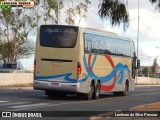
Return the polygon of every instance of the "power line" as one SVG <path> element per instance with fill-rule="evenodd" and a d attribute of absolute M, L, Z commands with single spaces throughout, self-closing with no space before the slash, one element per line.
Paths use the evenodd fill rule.
<path fill-rule="evenodd" d="M 93 10 L 89 8 L 88 8 L 91 12 L 97 15 L 99 14 L 97 13 Z"/>
<path fill-rule="evenodd" d="M 131 21 L 132 21 L 139 18 L 137 17 L 133 18 L 128 20 Z"/>
<path fill-rule="evenodd" d="M 152 31 L 143 21 L 140 17 L 140 19 L 141 21 L 149 31 L 153 34 L 158 38 L 160 38 L 160 36 L 159 36 Z"/>

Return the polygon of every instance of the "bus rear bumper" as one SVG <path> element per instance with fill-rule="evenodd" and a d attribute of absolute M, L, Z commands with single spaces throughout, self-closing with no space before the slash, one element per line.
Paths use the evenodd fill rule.
<path fill-rule="evenodd" d="M 80 83 L 76 82 L 78 83 L 74 83 L 62 82 L 52 82 L 48 81 L 50 82 L 44 81 L 36 81 L 35 79 L 34 83 L 34 87 L 33 85 L 34 89 L 41 90 L 52 90 L 50 91 L 54 90 L 52 91 L 57 91 L 72 92 L 79 92 Z"/>

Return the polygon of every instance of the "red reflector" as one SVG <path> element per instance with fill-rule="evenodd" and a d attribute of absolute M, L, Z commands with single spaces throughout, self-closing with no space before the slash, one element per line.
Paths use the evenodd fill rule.
<path fill-rule="evenodd" d="M 34 73 L 36 70 L 36 59 L 34 62 Z"/>
<path fill-rule="evenodd" d="M 77 74 L 80 75 L 81 73 L 81 69 L 82 71 L 81 66 L 81 65 L 78 61 L 77 70 Z"/>
<path fill-rule="evenodd" d="M 36 71 L 36 65 L 34 65 L 34 71 Z"/>

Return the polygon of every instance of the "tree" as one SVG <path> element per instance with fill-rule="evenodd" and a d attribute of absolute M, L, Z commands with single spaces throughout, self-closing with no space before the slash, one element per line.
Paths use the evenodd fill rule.
<path fill-rule="evenodd" d="M 155 4 L 155 8 L 160 12 L 160 0 L 148 0 L 153 4 Z"/>
<path fill-rule="evenodd" d="M 157 61 L 157 57 L 155 58 L 154 59 L 152 69 L 152 74 L 156 74 L 156 69 L 158 65 Z"/>
<path fill-rule="evenodd" d="M 98 13 L 101 19 L 104 20 L 104 19 L 107 20 L 109 19 L 111 24 L 111 26 L 119 26 L 122 22 L 124 30 L 126 30 L 128 28 L 129 24 L 129 13 L 126 6 L 128 2 L 128 0 L 122 0 L 124 1 L 120 0 L 100 0 L 99 8 L 99 12 Z M 160 11 L 160 0 L 149 0 L 151 3 L 156 5 L 156 9 Z"/>
<path fill-rule="evenodd" d="M 59 1 L 59 5 L 57 0 L 36 0 L 36 7 L 32 10 L 23 9 L 21 10 L 19 9 L 15 10 L 9 9 L 11 10 L 4 10 L 0 11 L 0 23 L 2 27 L 2 31 L 0 31 L 1 38 L 0 45 L 0 53 L 2 56 L 4 62 L 10 61 L 11 62 L 17 61 L 17 59 L 23 58 L 27 57 L 33 53 L 34 47 L 32 43 L 28 39 L 28 37 L 31 32 L 35 32 L 35 28 L 37 25 L 36 34 L 38 31 L 38 22 L 43 19 L 43 20 L 45 24 L 49 21 L 54 24 L 58 24 L 59 19 L 58 18 L 59 12 L 62 8 L 63 7 L 63 3 Z M 87 8 L 88 4 L 90 4 L 89 0 L 86 0 L 82 2 L 77 2 L 77 6 L 73 8 L 74 12 L 68 14 L 74 14 L 71 19 L 73 20 L 73 25 L 75 20 L 75 19 L 79 14 L 80 19 L 79 24 L 81 19 L 86 17 L 85 13 L 87 12 Z M 70 0 L 68 0 L 72 2 L 74 1 Z M 70 23 L 71 23 L 69 19 L 68 21 Z M 72 8 L 67 8 L 70 9 Z M 68 19 L 67 17 L 66 20 Z"/>
<path fill-rule="evenodd" d="M 125 31 L 129 24 L 129 14 L 126 8 L 125 3 L 123 3 L 117 0 L 101 0 L 100 4 L 99 5 L 100 8 L 98 14 L 99 12 L 99 16 L 103 19 L 101 20 L 107 19 L 105 20 L 110 19 L 111 26 L 115 26 L 118 25 L 118 26 L 122 23 L 123 23 L 123 27 Z"/>
<path fill-rule="evenodd" d="M 22 52 L 24 47 L 20 47 L 26 45 L 26 43 L 29 43 L 28 39 L 27 39 L 29 34 L 33 29 L 36 26 L 34 18 L 32 12 L 29 10 L 20 10 L 22 9 L 13 10 L 9 9 L 11 10 L 2 10 L 0 13 L 0 23 L 3 27 L 2 28 L 1 35 L 2 33 L 2 40 L 0 43 L 0 44 L 2 51 L 0 51 L 4 62 L 8 62 L 6 61 L 14 62 L 18 60 L 20 55 L 19 56 L 20 52 L 19 49 L 21 48 Z M 23 58 L 28 57 L 29 54 L 31 49 L 29 49 L 26 51 L 26 55 L 23 56 Z M 30 46 L 30 48 L 33 47 L 34 47 L 35 46 Z M 28 47 L 27 45 L 26 47 Z M 35 48 L 31 48 L 33 49 Z M 4 49 L 6 50 L 3 50 Z"/>
<path fill-rule="evenodd" d="M 58 7 L 60 11 L 61 10 L 63 6 L 62 2 L 59 2 L 59 5 L 57 0 L 35 0 L 36 4 L 36 6 L 35 6 L 33 11 L 31 11 L 35 13 L 34 14 L 37 18 L 38 21 L 42 18 L 44 22 L 44 24 L 47 24 L 48 20 L 49 21 L 54 24 L 58 24 Z"/>
<path fill-rule="evenodd" d="M 146 75 L 144 76 L 147 77 L 148 77 L 148 71 L 149 69 L 148 68 L 144 68 L 143 70 L 142 68 L 142 74 Z"/>
<path fill-rule="evenodd" d="M 89 0 L 80 0 L 82 1 L 77 0 L 76 2 L 73 0 L 67 0 L 68 9 L 66 9 L 65 14 L 66 12 L 66 17 L 65 22 L 69 25 L 74 25 L 76 24 L 75 21 L 76 18 L 79 18 L 78 22 L 78 26 L 83 18 L 85 19 L 87 17 L 86 14 L 88 12 L 88 8 L 91 3 Z"/>

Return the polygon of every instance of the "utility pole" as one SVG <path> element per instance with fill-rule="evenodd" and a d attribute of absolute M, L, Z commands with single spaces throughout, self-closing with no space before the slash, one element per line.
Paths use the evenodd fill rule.
<path fill-rule="evenodd" d="M 151 57 L 149 57 L 149 67 L 148 72 L 148 77 L 151 77 L 149 75 L 150 75 L 149 71 L 150 73 L 150 61 Z"/>
<path fill-rule="evenodd" d="M 140 20 L 139 13 L 140 1 L 141 0 L 138 0 L 138 24 L 137 37 L 137 60 L 139 58 L 139 54 L 138 56 L 139 53 L 138 54 L 139 49 L 139 18 Z M 136 84 L 137 83 L 138 77 L 138 68 L 136 72 L 137 72 L 136 80 Z"/>

